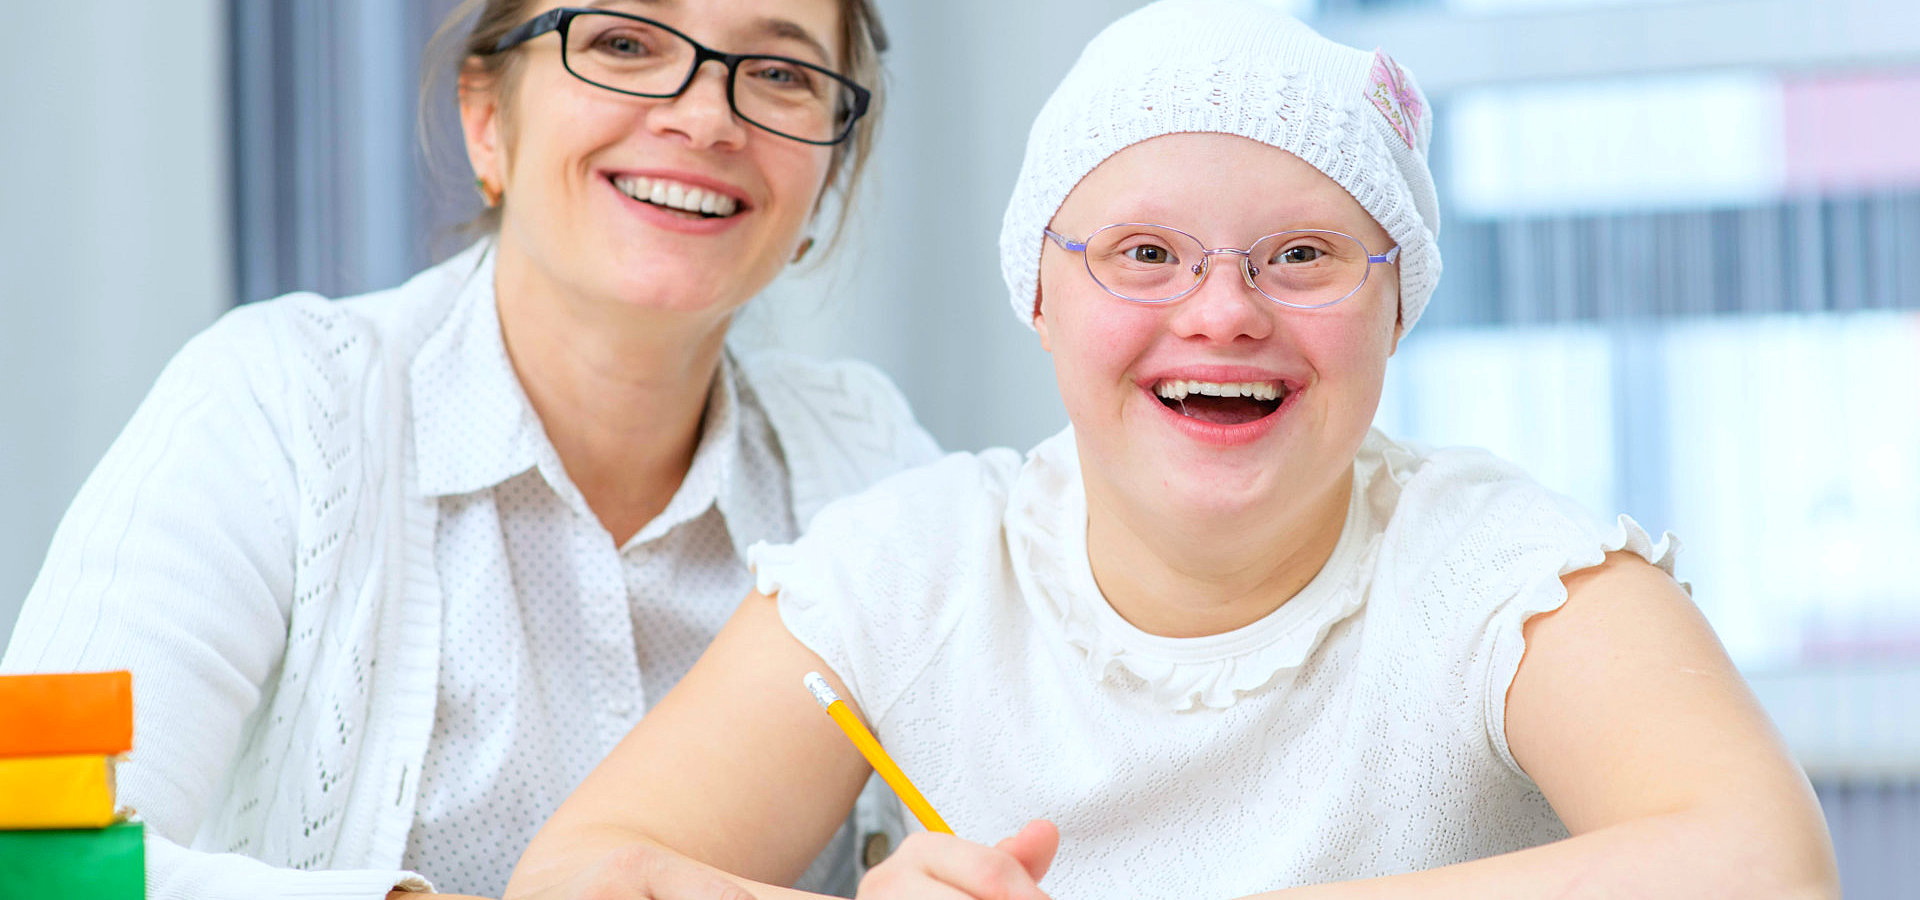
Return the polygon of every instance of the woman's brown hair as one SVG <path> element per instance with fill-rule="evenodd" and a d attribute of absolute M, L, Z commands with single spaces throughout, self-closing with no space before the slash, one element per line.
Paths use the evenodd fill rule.
<path fill-rule="evenodd" d="M 493 52 L 500 38 L 529 18 L 537 0 L 464 0 L 442 21 L 429 42 L 423 58 L 417 126 L 430 173 L 440 174 L 450 163 L 436 154 L 434 116 L 450 102 L 447 88 L 459 78 L 475 77 L 496 85 L 502 110 L 510 108 L 517 80 L 513 74 L 520 54 Z M 829 174 L 821 196 L 836 189 L 842 200 L 827 245 L 836 244 L 845 225 L 854 192 L 870 158 L 882 103 L 882 80 L 878 54 L 887 47 L 887 38 L 871 0 L 840 0 L 840 73 L 873 93 L 867 114 L 857 122 L 852 137 L 834 147 Z M 487 209 L 459 229 L 473 235 L 497 233 L 500 221 L 500 208 Z M 503 121 L 503 129 L 510 133 L 511 122 Z"/>

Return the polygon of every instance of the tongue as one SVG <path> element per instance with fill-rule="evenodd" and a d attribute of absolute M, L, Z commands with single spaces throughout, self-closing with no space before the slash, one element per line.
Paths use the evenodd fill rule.
<path fill-rule="evenodd" d="M 1274 401 L 1263 401 L 1245 397 L 1230 398 L 1202 395 L 1190 395 L 1174 407 L 1189 417 L 1216 424 L 1237 425 L 1257 420 L 1271 413 L 1279 405 Z"/>

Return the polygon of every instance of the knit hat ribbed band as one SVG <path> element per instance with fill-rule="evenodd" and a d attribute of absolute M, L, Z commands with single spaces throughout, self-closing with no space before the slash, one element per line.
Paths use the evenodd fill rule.
<path fill-rule="evenodd" d="M 1400 246 L 1401 318 L 1407 329 L 1419 319 L 1441 275 L 1437 198 L 1427 158 L 1431 135 L 1430 107 L 1410 75 L 1383 54 L 1370 54 L 1327 40 L 1296 19 L 1257 0 L 1160 0 L 1118 20 L 1096 36 L 1041 110 L 1030 133 L 1025 158 L 1004 219 L 1000 243 L 1002 269 L 1016 316 L 1031 327 L 1044 229 L 1074 186 L 1109 156 L 1143 140 L 1172 133 L 1211 132 L 1239 135 L 1293 153 L 1341 185 Z"/>

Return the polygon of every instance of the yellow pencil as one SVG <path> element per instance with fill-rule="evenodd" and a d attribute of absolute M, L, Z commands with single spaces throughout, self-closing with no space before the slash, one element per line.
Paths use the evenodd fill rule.
<path fill-rule="evenodd" d="M 858 719 L 818 672 L 810 672 L 803 679 L 805 686 L 875 770 L 928 830 L 949 834 L 953 831 L 889 756 L 871 733 Z"/>

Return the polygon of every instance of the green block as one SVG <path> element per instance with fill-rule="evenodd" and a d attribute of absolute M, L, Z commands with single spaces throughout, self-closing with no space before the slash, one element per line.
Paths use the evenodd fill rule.
<path fill-rule="evenodd" d="M 145 882 L 143 827 L 140 823 L 124 823 L 97 830 L 0 831 L 0 900 L 144 900 Z"/>

